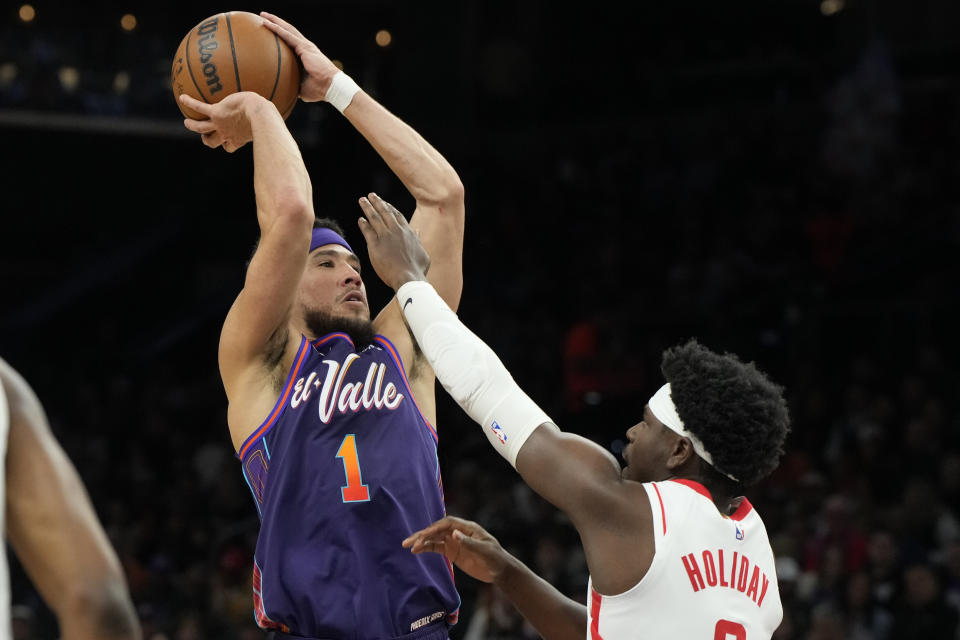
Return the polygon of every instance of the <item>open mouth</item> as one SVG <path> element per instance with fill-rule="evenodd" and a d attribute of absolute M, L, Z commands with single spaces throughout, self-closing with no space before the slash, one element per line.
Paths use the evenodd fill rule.
<path fill-rule="evenodd" d="M 362 304 L 364 303 L 363 295 L 359 292 L 353 292 L 348 294 L 344 297 L 343 302 L 354 302 Z"/>

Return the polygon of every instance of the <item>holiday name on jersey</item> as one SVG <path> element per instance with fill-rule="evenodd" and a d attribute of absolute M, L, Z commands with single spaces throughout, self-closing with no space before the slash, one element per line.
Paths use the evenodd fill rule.
<path fill-rule="evenodd" d="M 298 379 L 291 394 L 290 407 L 295 409 L 309 398 L 314 390 L 319 389 L 319 417 L 323 423 L 329 423 L 335 411 L 341 414 L 373 409 L 396 409 L 404 399 L 404 395 L 398 392 L 396 385 L 392 382 L 383 383 L 386 367 L 385 363 L 371 363 L 363 382 L 344 382 L 347 373 L 353 363 L 360 357 L 356 354 L 349 354 L 342 365 L 334 360 L 323 360 L 327 367 L 322 383 L 316 372 L 311 372 L 308 376 Z"/>
<path fill-rule="evenodd" d="M 766 595 L 770 582 L 766 573 L 762 571 L 745 556 L 735 551 L 732 552 L 732 560 L 728 568 L 725 564 L 724 549 L 717 549 L 715 553 L 709 550 L 703 550 L 699 557 L 693 553 L 682 556 L 683 565 L 690 580 L 694 592 L 711 587 L 735 589 L 753 600 L 760 608 Z M 728 549 L 726 559 L 731 558 L 730 552 Z"/>

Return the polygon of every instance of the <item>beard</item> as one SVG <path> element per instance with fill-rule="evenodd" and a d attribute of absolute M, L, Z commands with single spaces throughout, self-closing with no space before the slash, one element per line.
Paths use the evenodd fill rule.
<path fill-rule="evenodd" d="M 304 321 L 307 328 L 312 334 L 314 340 L 330 333 L 341 332 L 348 334 L 355 345 L 357 352 L 373 343 L 375 334 L 372 322 L 368 319 L 355 318 L 351 317 L 335 316 L 325 311 L 317 309 L 304 309 Z"/>

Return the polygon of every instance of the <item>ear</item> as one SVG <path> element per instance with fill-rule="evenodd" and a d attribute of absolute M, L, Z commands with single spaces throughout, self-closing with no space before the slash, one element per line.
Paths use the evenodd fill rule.
<path fill-rule="evenodd" d="M 677 436 L 676 440 L 673 445 L 669 456 L 666 462 L 667 467 L 671 472 L 683 467 L 696 457 L 690 440 L 685 437 Z"/>

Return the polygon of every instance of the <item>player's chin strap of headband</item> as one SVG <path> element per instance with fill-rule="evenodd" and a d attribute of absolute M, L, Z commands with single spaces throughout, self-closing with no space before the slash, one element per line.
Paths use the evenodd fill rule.
<path fill-rule="evenodd" d="M 680 417 L 672 400 L 670 383 L 666 383 L 651 397 L 648 403 L 650 410 L 656 418 L 668 428 L 691 442 L 694 452 L 715 469 L 735 482 L 739 482 L 735 477 L 718 469 L 713 462 L 712 455 L 707 451 L 702 442 L 697 436 L 686 429 Z"/>

